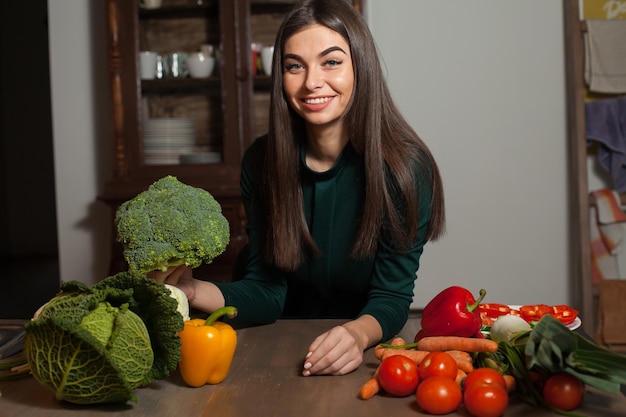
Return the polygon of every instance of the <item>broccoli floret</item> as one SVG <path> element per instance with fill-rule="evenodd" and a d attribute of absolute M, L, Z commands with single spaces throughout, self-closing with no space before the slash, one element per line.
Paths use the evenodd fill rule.
<path fill-rule="evenodd" d="M 208 191 L 187 185 L 172 176 L 166 176 L 152 184 L 148 189 L 122 204 L 116 212 L 115 221 L 118 241 L 122 243 L 124 250 L 124 255 L 130 270 L 144 273 L 154 270 L 164 270 L 171 266 L 184 264 L 193 268 L 212 261 L 225 250 L 230 238 L 230 231 L 228 222 L 222 213 L 221 206 Z"/>

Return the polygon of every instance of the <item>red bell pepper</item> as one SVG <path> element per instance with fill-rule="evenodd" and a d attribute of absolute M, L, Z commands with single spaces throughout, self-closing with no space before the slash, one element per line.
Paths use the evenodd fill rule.
<path fill-rule="evenodd" d="M 511 312 L 511 308 L 508 305 L 496 303 L 490 303 L 486 304 L 479 304 L 479 308 L 481 313 L 492 319 L 497 319 L 499 316 L 508 314 Z"/>
<path fill-rule="evenodd" d="M 551 315 L 566 325 L 571 323 L 578 317 L 578 311 L 571 307 L 566 305 L 557 305 L 553 306 L 542 304 L 535 305 L 525 305 L 520 307 L 521 316 L 528 322 L 535 322 L 540 320 L 545 315 Z"/>
<path fill-rule="evenodd" d="M 528 322 L 532 322 L 539 321 L 544 315 L 553 313 L 552 307 L 544 304 L 537 304 L 535 305 L 524 305 L 520 307 L 521 316 Z"/>
<path fill-rule="evenodd" d="M 473 294 L 466 289 L 459 286 L 452 286 L 442 291 L 431 300 L 425 307 L 422 313 L 421 326 L 422 330 L 429 336 L 440 336 L 483 337 L 481 332 L 482 322 L 479 305 L 487 293 L 484 289 L 480 289 L 480 296 L 478 300 L 474 299 Z"/>
<path fill-rule="evenodd" d="M 556 305 L 552 307 L 553 311 L 551 315 L 556 318 L 564 324 L 568 324 L 572 323 L 576 319 L 578 315 L 578 311 L 571 307 L 567 305 Z"/>

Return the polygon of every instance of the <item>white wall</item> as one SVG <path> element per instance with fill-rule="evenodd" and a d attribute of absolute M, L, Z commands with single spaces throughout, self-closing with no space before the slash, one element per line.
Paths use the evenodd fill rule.
<path fill-rule="evenodd" d="M 463 285 L 477 294 L 480 288 L 488 289 L 487 300 L 514 304 L 533 303 L 568 303 L 565 107 L 562 8 L 560 0 L 503 1 L 499 0 L 461 1 L 413 0 L 369 0 L 368 12 L 370 25 L 386 64 L 390 88 L 404 114 L 431 148 L 440 165 L 444 182 L 448 224 L 446 237 L 426 248 L 416 287 L 414 306 L 422 307 L 439 291 L 449 285 Z"/>
<path fill-rule="evenodd" d="M 478 292 L 481 287 L 488 289 L 488 300 L 515 304 L 540 302 L 555 303 L 567 302 L 567 231 L 564 81 L 561 0 L 476 0 L 472 1 L 402 0 L 367 0 L 370 23 L 386 63 L 391 89 L 404 113 L 435 153 L 443 174 L 447 203 L 448 233 L 441 241 L 427 246 L 417 283 L 415 305 L 422 306 L 443 287 L 457 283 Z M 104 45 L 104 12 L 96 1 L 49 0 L 51 70 L 59 236 L 62 280 L 77 279 L 91 284 L 106 275 L 110 234 L 109 213 L 105 205 L 96 201 L 96 196 L 109 176 L 108 149 L 110 115 Z"/>
<path fill-rule="evenodd" d="M 108 94 L 108 69 L 106 59 L 104 1 L 48 0 L 50 39 L 49 37 L 54 152 L 57 219 L 61 281 L 76 280 L 92 284 L 107 276 L 110 249 L 110 211 L 104 203 L 97 201 L 97 196 L 110 176 L 110 102 Z"/>

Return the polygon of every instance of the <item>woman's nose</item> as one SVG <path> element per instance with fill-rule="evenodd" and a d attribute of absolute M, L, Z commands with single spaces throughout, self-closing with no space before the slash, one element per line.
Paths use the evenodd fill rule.
<path fill-rule="evenodd" d="M 308 90 L 313 91 L 322 87 L 324 83 L 323 78 L 321 71 L 315 68 L 312 68 L 307 71 L 307 76 L 305 81 L 305 85 Z"/>

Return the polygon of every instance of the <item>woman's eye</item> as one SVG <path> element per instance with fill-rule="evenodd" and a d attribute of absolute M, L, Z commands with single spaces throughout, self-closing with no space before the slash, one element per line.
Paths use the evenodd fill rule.
<path fill-rule="evenodd" d="M 302 68 L 302 65 L 298 63 L 288 63 L 284 65 L 286 70 L 291 72 L 296 71 Z"/>
<path fill-rule="evenodd" d="M 325 62 L 325 66 L 331 67 L 335 67 L 341 65 L 342 61 L 338 60 L 330 59 Z"/>

